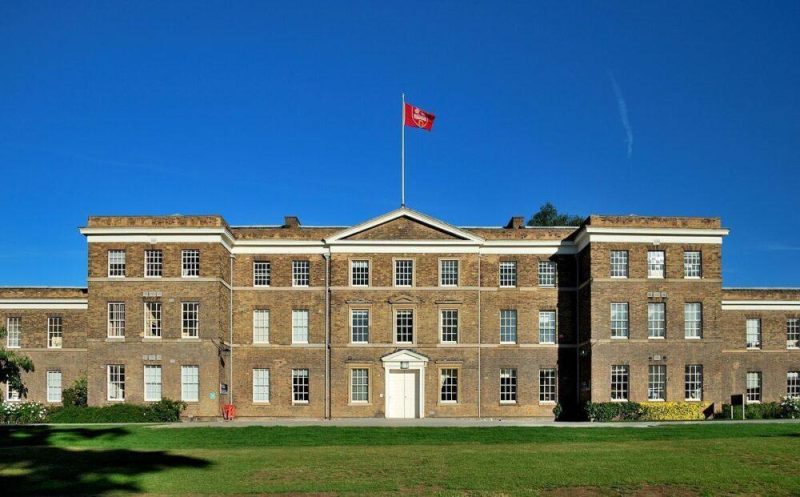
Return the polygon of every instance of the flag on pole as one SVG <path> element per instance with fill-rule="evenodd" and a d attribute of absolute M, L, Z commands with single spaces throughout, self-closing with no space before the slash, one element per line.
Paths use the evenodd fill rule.
<path fill-rule="evenodd" d="M 435 117 L 436 116 L 410 104 L 404 102 L 404 125 L 406 126 L 424 129 L 429 132 L 432 128 Z"/>

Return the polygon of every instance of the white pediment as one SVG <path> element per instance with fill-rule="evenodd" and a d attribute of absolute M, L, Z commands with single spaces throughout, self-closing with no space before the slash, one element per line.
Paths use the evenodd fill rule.
<path fill-rule="evenodd" d="M 381 360 L 385 363 L 391 363 L 410 362 L 408 363 L 418 362 L 427 363 L 429 359 L 425 356 L 407 349 L 400 350 L 382 357 Z"/>
<path fill-rule="evenodd" d="M 408 208 L 403 207 L 339 232 L 330 237 L 325 240 L 326 243 L 356 243 L 355 240 L 345 240 L 348 238 L 367 231 L 395 220 L 406 218 L 417 223 L 434 229 L 451 238 L 450 243 L 456 242 L 472 244 L 483 242 L 483 238 L 439 220 Z M 374 243 L 374 240 L 359 240 L 357 243 Z"/>

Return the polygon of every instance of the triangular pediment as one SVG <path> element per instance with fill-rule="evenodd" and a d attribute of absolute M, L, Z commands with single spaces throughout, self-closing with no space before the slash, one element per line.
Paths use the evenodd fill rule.
<path fill-rule="evenodd" d="M 479 243 L 483 240 L 475 235 L 421 213 L 405 208 L 401 208 L 342 231 L 327 239 L 328 243 L 342 242 L 349 243 L 359 242 L 363 243 L 393 241 L 449 242 L 462 243 Z"/>
<path fill-rule="evenodd" d="M 384 362 L 423 362 L 427 363 L 429 359 L 425 356 L 416 352 L 407 349 L 403 349 L 392 353 L 382 357 L 381 360 Z"/>
<path fill-rule="evenodd" d="M 407 295 L 400 295 L 398 296 L 393 296 L 388 299 L 389 304 L 415 304 L 420 302 L 420 299 Z"/>

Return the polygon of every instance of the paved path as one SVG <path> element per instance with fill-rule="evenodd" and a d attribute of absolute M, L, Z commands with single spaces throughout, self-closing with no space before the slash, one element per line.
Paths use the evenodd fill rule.
<path fill-rule="evenodd" d="M 586 428 L 643 428 L 675 424 L 716 424 L 720 421 L 645 422 L 622 422 L 602 423 L 580 422 L 557 422 L 548 419 L 534 418 L 438 418 L 410 419 L 362 418 L 344 418 L 329 420 L 314 418 L 265 418 L 261 419 L 243 419 L 231 421 L 198 421 L 158 425 L 167 428 L 214 427 L 228 428 L 253 426 L 323 426 L 366 427 L 491 427 L 506 426 L 529 427 Z M 726 421 L 725 424 L 738 423 L 796 423 L 800 424 L 800 420 L 780 419 L 782 420 L 768 420 Z"/>

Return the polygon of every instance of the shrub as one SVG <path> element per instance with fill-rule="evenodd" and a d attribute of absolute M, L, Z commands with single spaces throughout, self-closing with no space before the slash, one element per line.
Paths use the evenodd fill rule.
<path fill-rule="evenodd" d="M 560 419 L 563 413 L 563 409 L 560 403 L 558 403 L 553 407 L 552 411 L 555 419 L 558 420 Z"/>
<path fill-rule="evenodd" d="M 592 421 L 598 421 L 602 422 L 609 421 L 634 421 L 640 419 L 642 412 L 642 408 L 639 403 L 631 402 L 612 402 L 596 403 L 588 402 L 584 409 L 587 418 Z"/>
<path fill-rule="evenodd" d="M 146 405 L 126 404 L 115 404 L 99 407 L 88 407 L 66 406 L 53 409 L 46 420 L 51 423 L 92 423 L 175 422 L 180 420 L 180 414 L 186 405 L 182 402 L 165 399 L 155 403 Z"/>
<path fill-rule="evenodd" d="M 800 418 L 800 397 L 783 397 L 781 402 L 781 406 L 783 410 L 784 417 L 792 419 L 796 419 Z"/>
<path fill-rule="evenodd" d="M 682 420 L 705 420 L 705 411 L 711 403 L 683 402 L 646 402 L 642 403 L 630 402 L 616 402 L 594 403 L 586 403 L 585 410 L 586 415 L 589 420 L 602 422 L 613 421 L 659 421 Z"/>
<path fill-rule="evenodd" d="M 145 416 L 151 421 L 168 422 L 175 422 L 180 420 L 180 414 L 186 407 L 186 403 L 181 401 L 175 401 L 168 399 L 162 399 L 162 400 L 146 406 Z"/>
<path fill-rule="evenodd" d="M 746 404 L 745 409 L 745 419 L 780 419 L 784 418 L 795 419 L 800 418 L 800 398 L 793 398 L 783 397 L 780 403 L 774 402 L 750 404 Z M 724 403 L 719 419 L 731 419 L 731 405 Z M 741 419 L 741 407 L 737 405 L 734 409 L 734 419 Z"/>
<path fill-rule="evenodd" d="M 646 402 L 641 404 L 643 412 L 640 419 L 646 421 L 662 421 L 685 420 L 703 420 L 706 418 L 705 411 L 711 404 L 707 402 Z"/>
<path fill-rule="evenodd" d="M 0 421 L 4 424 L 22 424 L 41 423 L 46 421 L 48 411 L 46 407 L 36 402 L 9 402 L 0 404 Z"/>
<path fill-rule="evenodd" d="M 88 384 L 86 377 L 85 376 L 79 378 L 74 382 L 72 387 L 64 389 L 62 393 L 62 406 L 76 406 L 80 407 L 87 406 Z"/>

